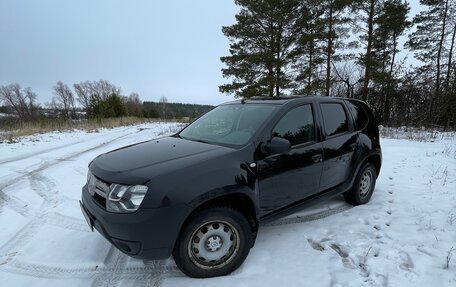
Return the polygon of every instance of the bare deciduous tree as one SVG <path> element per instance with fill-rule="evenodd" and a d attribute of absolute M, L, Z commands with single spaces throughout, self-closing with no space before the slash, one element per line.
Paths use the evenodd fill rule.
<path fill-rule="evenodd" d="M 160 104 L 162 109 L 162 116 L 165 120 L 166 118 L 166 111 L 168 100 L 165 96 L 162 96 L 159 101 Z"/>
<path fill-rule="evenodd" d="M 121 93 L 121 89 L 113 84 L 106 80 L 100 80 L 92 83 L 93 87 L 93 92 L 99 97 L 103 100 L 105 100 L 110 96 L 113 94 L 118 95 L 122 94 Z"/>
<path fill-rule="evenodd" d="M 20 120 L 28 120 L 36 115 L 36 107 L 35 103 L 36 99 L 36 94 L 30 88 L 26 88 L 22 89 L 20 85 L 16 83 L 5 86 L 0 86 L 0 100 L 3 101 L 5 105 L 13 109 L 18 116 Z"/>
<path fill-rule="evenodd" d="M 350 98 L 354 98 L 355 85 L 362 83 L 362 77 L 360 67 L 357 67 L 353 61 L 348 61 L 335 65 L 333 63 L 334 77 L 334 81 L 332 89 L 334 90 L 332 95 Z"/>
<path fill-rule="evenodd" d="M 91 98 L 95 98 L 98 100 L 106 100 L 110 95 L 114 94 L 120 96 L 121 92 L 121 89 L 113 84 L 106 80 L 101 80 L 97 81 L 86 81 L 74 84 L 73 86 L 76 94 L 77 95 L 77 99 L 86 111 L 90 105 Z"/>
<path fill-rule="evenodd" d="M 92 94 L 93 91 L 92 82 L 88 81 L 83 82 L 77 83 L 73 85 L 77 98 L 77 99 L 82 106 L 85 111 L 89 108 L 90 98 Z"/>
<path fill-rule="evenodd" d="M 133 92 L 127 97 L 123 97 L 123 100 L 127 110 L 129 116 L 142 116 L 142 108 L 143 104 L 141 100 L 140 99 L 139 94 L 135 92 Z"/>
<path fill-rule="evenodd" d="M 54 97 L 56 102 L 60 105 L 64 115 L 67 118 L 71 118 L 75 117 L 75 105 L 74 96 L 70 88 L 65 84 L 59 81 L 53 88 L 53 90 L 55 97 Z"/>

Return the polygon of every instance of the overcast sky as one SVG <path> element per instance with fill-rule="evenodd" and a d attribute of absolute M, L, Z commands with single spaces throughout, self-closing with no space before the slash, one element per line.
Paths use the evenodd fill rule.
<path fill-rule="evenodd" d="M 72 1 L 52 0 L 0 0 L 0 86 L 16 82 L 25 87 L 31 87 L 38 95 L 38 101 L 42 103 L 49 101 L 52 97 L 52 87 L 58 80 L 71 85 L 79 81 L 105 79 L 121 87 L 125 96 L 134 91 L 138 93 L 143 101 L 157 101 L 164 95 L 171 102 L 178 102 L 208 104 L 218 104 L 234 98 L 219 93 L 218 86 L 225 82 L 221 73 L 222 65 L 219 58 L 228 54 L 229 42 L 221 31 L 221 27 L 233 24 L 238 10 L 233 0 L 169 0 L 165 1 L 143 0 L 126 1 L 116 0 L 76 0 Z M 411 0 L 412 14 L 419 10 L 418 0 Z"/>

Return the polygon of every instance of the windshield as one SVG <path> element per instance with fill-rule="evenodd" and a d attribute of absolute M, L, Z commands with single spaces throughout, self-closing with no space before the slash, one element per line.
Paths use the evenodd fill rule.
<path fill-rule="evenodd" d="M 178 134 L 180 137 L 185 139 L 224 145 L 235 145 L 240 146 L 246 144 L 256 132 L 261 125 L 276 108 L 276 105 L 254 104 L 231 104 L 219 106 L 215 108 L 195 121 Z"/>

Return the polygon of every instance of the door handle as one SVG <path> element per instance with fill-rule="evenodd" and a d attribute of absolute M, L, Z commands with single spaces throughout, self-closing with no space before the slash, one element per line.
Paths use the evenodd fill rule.
<path fill-rule="evenodd" d="M 314 161 L 313 162 L 317 163 L 322 161 L 322 154 L 317 154 L 313 156 L 310 158 Z"/>
<path fill-rule="evenodd" d="M 351 150 L 354 151 L 358 145 L 357 141 L 356 143 L 353 143 L 349 145 Z"/>

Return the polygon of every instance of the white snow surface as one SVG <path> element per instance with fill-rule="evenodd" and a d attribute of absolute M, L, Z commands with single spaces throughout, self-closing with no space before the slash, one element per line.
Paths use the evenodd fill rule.
<path fill-rule="evenodd" d="M 88 163 L 98 154 L 127 145 L 155 138 L 179 130 L 179 123 L 153 123 L 89 133 L 78 131 L 24 137 L 15 144 L 0 143 L 0 286 L 7 286 L 202 286 L 335 286 L 456 286 L 456 140 L 454 136 L 433 142 L 416 142 L 405 140 L 382 139 L 383 164 L 372 199 L 367 205 L 351 207 L 340 197 L 261 227 L 255 244 L 243 265 L 231 275 L 209 279 L 191 279 L 182 274 L 171 259 L 159 261 L 145 261 L 130 258 L 116 249 L 99 234 L 90 231 L 80 211 L 78 202 L 86 177 Z"/>

